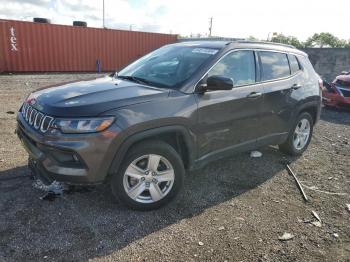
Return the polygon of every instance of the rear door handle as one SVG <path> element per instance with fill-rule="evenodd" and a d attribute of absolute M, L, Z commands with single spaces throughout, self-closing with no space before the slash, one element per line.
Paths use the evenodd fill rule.
<path fill-rule="evenodd" d="M 250 93 L 248 96 L 247 94 L 247 98 L 257 98 L 262 96 L 262 93 L 258 92 L 254 92 Z"/>
<path fill-rule="evenodd" d="M 296 90 L 302 87 L 300 84 L 295 84 L 291 86 L 291 89 Z"/>

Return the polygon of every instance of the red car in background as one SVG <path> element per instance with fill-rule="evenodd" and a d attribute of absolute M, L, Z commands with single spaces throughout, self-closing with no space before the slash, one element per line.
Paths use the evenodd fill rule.
<path fill-rule="evenodd" d="M 326 106 L 339 108 L 344 109 L 350 109 L 350 72 L 342 72 L 341 75 L 337 76 L 333 82 L 331 83 L 326 82 L 328 81 L 323 81 L 322 95 L 323 99 L 323 104 Z"/>

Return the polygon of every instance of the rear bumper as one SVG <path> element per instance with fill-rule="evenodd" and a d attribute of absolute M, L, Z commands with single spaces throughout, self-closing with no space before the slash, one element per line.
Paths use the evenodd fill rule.
<path fill-rule="evenodd" d="M 45 182 L 59 181 L 71 184 L 96 184 L 103 183 L 107 175 L 109 167 L 115 154 L 114 140 L 118 133 L 116 125 L 101 133 L 87 134 L 65 135 L 60 133 L 44 135 L 38 132 L 28 125 L 19 113 L 17 119 L 17 125 L 16 132 L 23 146 L 29 154 L 30 159 L 29 164 L 31 169 Z"/>

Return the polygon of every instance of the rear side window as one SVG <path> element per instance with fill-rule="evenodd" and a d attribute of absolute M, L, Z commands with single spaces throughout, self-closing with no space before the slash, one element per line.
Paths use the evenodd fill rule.
<path fill-rule="evenodd" d="M 261 60 L 262 66 L 262 72 L 263 74 L 262 79 L 263 81 L 276 79 L 286 77 L 290 75 L 290 71 L 288 59 L 286 54 L 274 52 L 262 51 L 263 52 L 259 52 Z"/>
<path fill-rule="evenodd" d="M 255 84 L 255 57 L 253 51 L 236 51 L 227 55 L 208 72 L 208 76 L 218 75 L 227 77 L 233 79 L 234 85 L 235 87 L 244 85 Z"/>
<path fill-rule="evenodd" d="M 300 65 L 297 58 L 295 57 L 297 56 L 291 55 L 289 53 L 288 57 L 290 64 L 291 74 L 293 74 L 297 72 L 301 69 L 300 66 Z"/>

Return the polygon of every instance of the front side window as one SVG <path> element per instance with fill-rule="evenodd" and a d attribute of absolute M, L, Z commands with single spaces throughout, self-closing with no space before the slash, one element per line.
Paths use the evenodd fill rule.
<path fill-rule="evenodd" d="M 241 51 L 236 51 L 231 53 L 227 55 L 214 66 L 208 73 L 208 77 L 214 75 L 227 77 L 232 79 L 235 87 L 245 85 L 254 84 L 256 78 L 255 73 L 255 59 L 253 51 L 248 51 L 245 50 Z"/>
<path fill-rule="evenodd" d="M 290 75 L 290 71 L 288 59 L 286 54 L 274 52 L 262 51 L 260 53 L 259 51 L 262 66 L 262 70 L 263 74 L 262 79 L 264 81 L 276 79 L 286 77 Z"/>
<path fill-rule="evenodd" d="M 117 74 L 119 78 L 121 78 L 143 82 L 159 87 L 168 87 L 175 88 L 188 79 L 205 63 L 214 57 L 219 50 L 211 48 L 202 48 L 194 46 L 182 46 L 172 45 L 170 46 L 166 46 L 146 55 L 128 66 Z"/>
<path fill-rule="evenodd" d="M 293 74 L 299 71 L 300 70 L 300 66 L 298 61 L 296 57 L 297 56 L 292 55 L 288 55 L 288 58 L 290 63 L 291 73 Z"/>

